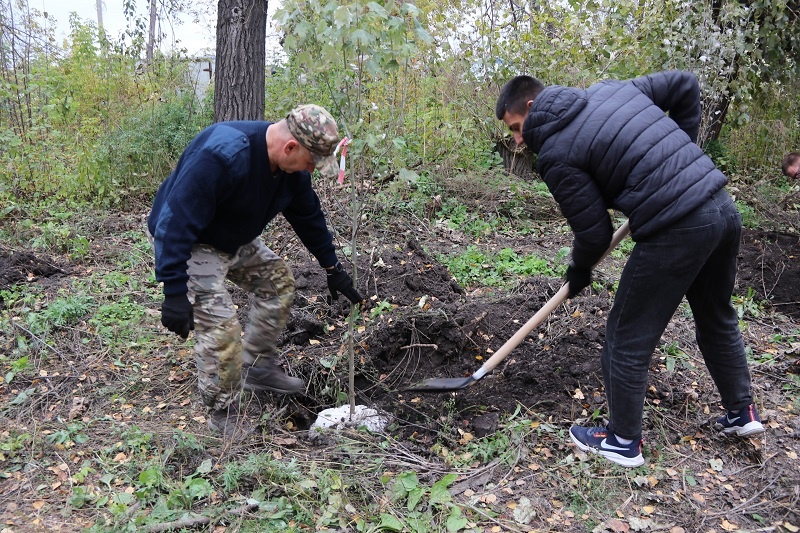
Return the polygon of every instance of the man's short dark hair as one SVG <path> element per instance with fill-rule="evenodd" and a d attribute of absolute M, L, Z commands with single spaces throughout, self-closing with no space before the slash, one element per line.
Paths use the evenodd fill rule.
<path fill-rule="evenodd" d="M 499 95 L 496 106 L 496 115 L 501 121 L 507 112 L 514 114 L 525 114 L 527 111 L 527 102 L 533 100 L 544 89 L 544 85 L 538 79 L 525 75 L 521 75 L 513 78 L 504 84 Z"/>
<path fill-rule="evenodd" d="M 789 152 L 783 159 L 781 168 L 784 175 L 791 177 L 795 176 L 788 176 L 788 168 L 797 164 L 800 160 L 800 153 L 796 152 Z"/>

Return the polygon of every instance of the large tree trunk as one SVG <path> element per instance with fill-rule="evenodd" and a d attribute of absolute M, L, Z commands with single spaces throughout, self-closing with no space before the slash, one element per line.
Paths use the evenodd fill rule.
<path fill-rule="evenodd" d="M 263 120 L 265 104 L 265 49 L 267 10 L 268 2 L 264 0 L 219 0 L 218 9 L 216 48 L 216 59 L 214 117 L 215 122 L 229 120 Z"/>

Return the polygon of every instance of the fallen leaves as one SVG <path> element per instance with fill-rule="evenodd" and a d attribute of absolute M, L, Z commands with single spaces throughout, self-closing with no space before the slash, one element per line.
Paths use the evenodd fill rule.
<path fill-rule="evenodd" d="M 714 471 L 721 472 L 723 468 L 723 461 L 717 458 L 713 458 L 709 460 L 709 463 L 711 467 Z"/>
<path fill-rule="evenodd" d="M 73 420 L 77 418 L 83 414 L 86 410 L 87 406 L 87 402 L 85 397 L 76 396 L 72 398 L 72 404 L 68 414 L 68 419 Z"/>

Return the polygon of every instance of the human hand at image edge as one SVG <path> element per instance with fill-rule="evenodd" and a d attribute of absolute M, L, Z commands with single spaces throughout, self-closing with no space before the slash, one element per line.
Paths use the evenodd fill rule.
<path fill-rule="evenodd" d="M 570 263 L 566 272 L 566 281 L 568 282 L 569 286 L 568 298 L 573 298 L 579 294 L 583 289 L 590 285 L 591 281 L 591 276 L 592 270 L 588 268 L 578 267 Z"/>
<path fill-rule="evenodd" d="M 170 331 L 178 335 L 184 339 L 188 338 L 189 331 L 194 330 L 193 311 L 192 306 L 186 294 L 166 295 L 161 308 L 161 324 Z"/>
<path fill-rule="evenodd" d="M 362 303 L 363 299 L 353 285 L 352 279 L 344 270 L 341 263 L 337 262 L 332 268 L 326 268 L 328 287 L 333 300 L 338 299 L 338 293 L 342 294 L 350 300 L 354 304 Z"/>

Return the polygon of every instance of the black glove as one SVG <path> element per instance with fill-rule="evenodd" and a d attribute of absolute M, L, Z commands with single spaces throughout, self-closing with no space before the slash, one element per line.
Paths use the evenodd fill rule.
<path fill-rule="evenodd" d="M 573 298 L 591 283 L 591 276 L 592 270 L 588 268 L 578 267 L 570 263 L 566 272 L 566 281 L 568 282 L 569 286 L 568 298 Z"/>
<path fill-rule="evenodd" d="M 353 286 L 352 278 L 344 271 L 341 263 L 337 262 L 335 266 L 331 269 L 326 269 L 328 287 L 330 291 L 332 299 L 337 300 L 339 291 L 354 304 L 362 303 L 363 299 Z"/>
<path fill-rule="evenodd" d="M 187 338 L 190 330 L 194 330 L 193 311 L 192 306 L 186 294 L 166 295 L 161 308 L 161 322 L 164 327 L 185 339 Z"/>

